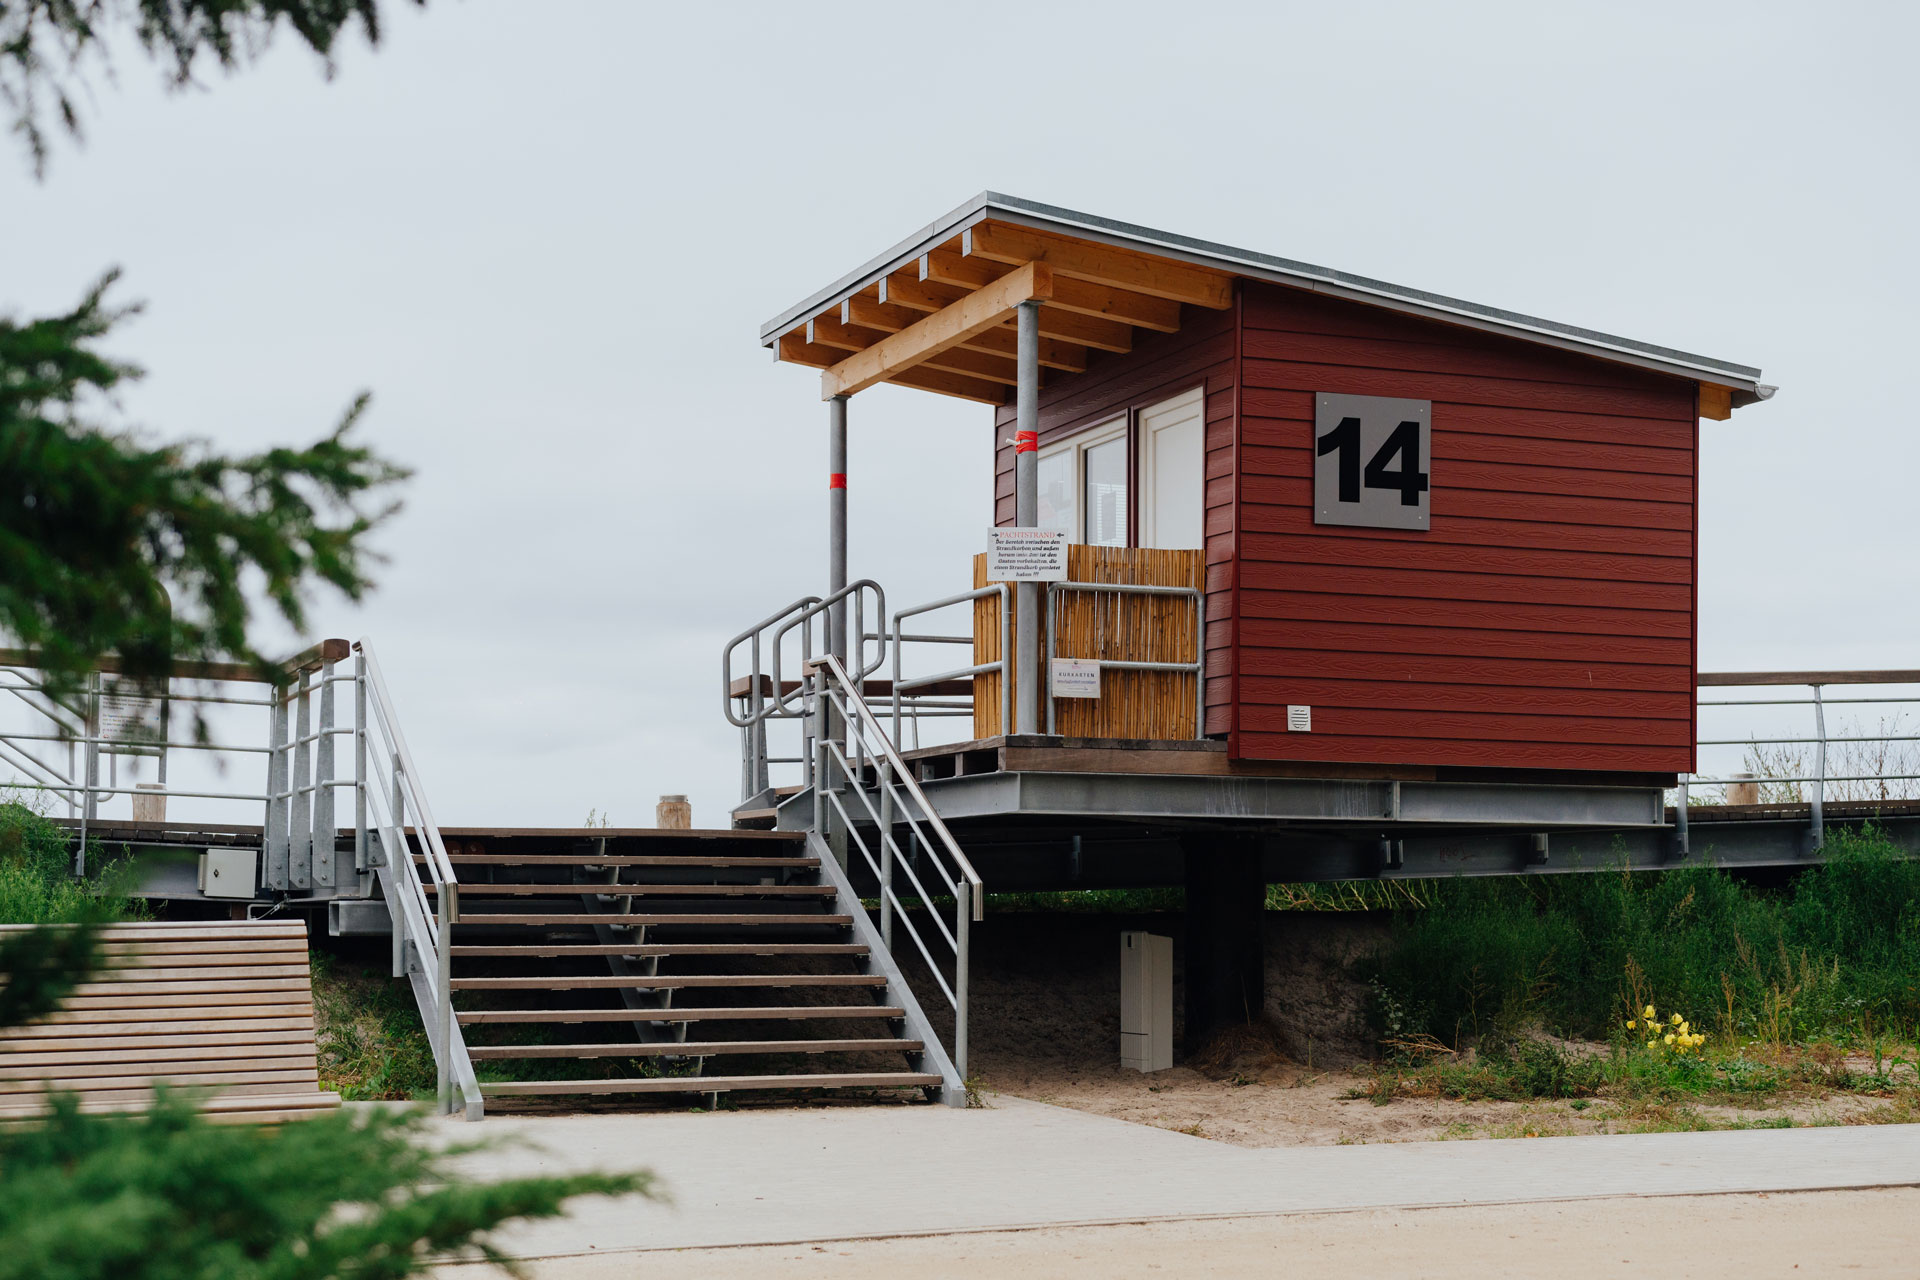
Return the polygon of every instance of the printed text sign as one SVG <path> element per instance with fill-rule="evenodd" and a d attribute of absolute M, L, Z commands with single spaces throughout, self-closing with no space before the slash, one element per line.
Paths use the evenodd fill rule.
<path fill-rule="evenodd" d="M 1067 534 L 1063 531 L 1028 528 L 994 528 L 989 530 L 987 565 L 988 582 L 1021 581 L 1065 581 L 1067 576 Z"/>
<path fill-rule="evenodd" d="M 1314 522 L 1320 524 L 1428 530 L 1430 526 L 1431 401 L 1322 393 L 1315 396 Z"/>

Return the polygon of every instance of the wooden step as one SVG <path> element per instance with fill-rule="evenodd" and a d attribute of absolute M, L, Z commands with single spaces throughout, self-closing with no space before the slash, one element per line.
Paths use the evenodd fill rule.
<path fill-rule="evenodd" d="M 748 1076 L 681 1077 L 481 1083 L 484 1096 L 529 1096 L 582 1094 L 685 1093 L 712 1093 L 751 1090 L 938 1087 L 943 1082 L 938 1074 L 901 1072 L 884 1073 Z"/>
<path fill-rule="evenodd" d="M 725 897 L 834 898 L 839 891 L 831 885 L 683 884 L 519 884 L 473 883 L 459 885 L 460 898 L 519 896 L 574 897 L 592 894 L 609 896 L 718 898 Z M 423 886 L 429 894 L 438 892 L 438 885 L 428 884 Z"/>
<path fill-rule="evenodd" d="M 506 1046 L 469 1046 L 469 1056 L 476 1060 L 499 1060 L 545 1058 L 636 1057 L 658 1056 L 683 1057 L 735 1056 L 753 1054 L 803 1054 L 881 1052 L 919 1053 L 925 1048 L 923 1041 L 908 1039 L 863 1039 L 829 1040 L 797 1039 L 793 1040 L 553 1044 Z"/>
<path fill-rule="evenodd" d="M 671 1023 L 709 1021 L 849 1019 L 898 1019 L 904 1016 L 904 1009 L 894 1006 L 854 1005 L 846 1006 L 774 1006 L 750 1008 L 594 1009 L 548 1010 L 455 1011 L 461 1024 L 502 1023 L 643 1022 Z"/>
<path fill-rule="evenodd" d="M 455 978 L 450 982 L 453 990 L 512 990 L 639 989 L 787 987 L 885 987 L 887 980 L 883 975 L 849 974 L 817 975 L 743 975 L 635 976 L 556 976 Z"/>
<path fill-rule="evenodd" d="M 607 913 L 550 913 L 533 914 L 480 912 L 470 913 L 463 911 L 455 926 L 501 924 L 561 926 L 622 925 L 645 926 L 784 926 L 817 925 L 846 926 L 852 923 L 851 915 L 842 914 L 804 914 L 762 913 L 722 914 L 698 913 L 619 914 Z"/>
<path fill-rule="evenodd" d="M 583 854 L 577 855 L 451 854 L 448 861 L 457 865 L 491 865 L 543 867 L 598 866 L 685 868 L 809 868 L 818 866 L 818 859 L 813 857 L 732 855 L 716 856 L 680 855 L 615 855 Z M 425 863 L 425 856 L 415 854 L 415 863 Z"/>
<path fill-rule="evenodd" d="M 567 944 L 454 944 L 450 950 L 452 957 L 514 957 L 537 958 L 626 956 L 630 957 L 715 956 L 830 956 L 863 957 L 869 954 L 869 947 L 858 943 L 746 943 Z"/>

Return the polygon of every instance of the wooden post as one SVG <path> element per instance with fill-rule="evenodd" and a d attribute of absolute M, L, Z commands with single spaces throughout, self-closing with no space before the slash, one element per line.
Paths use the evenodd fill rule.
<path fill-rule="evenodd" d="M 686 795 L 662 795 L 656 807 L 656 827 L 660 829 L 673 830 L 681 830 L 692 829 L 691 806 Z"/>

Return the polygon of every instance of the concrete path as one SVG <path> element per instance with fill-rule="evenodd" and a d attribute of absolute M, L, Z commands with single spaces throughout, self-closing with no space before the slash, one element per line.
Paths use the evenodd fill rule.
<path fill-rule="evenodd" d="M 651 1168 L 662 1177 L 675 1203 L 586 1200 L 564 1221 L 531 1225 L 502 1242 L 520 1257 L 977 1231 L 1039 1226 L 1579 1199 L 1920 1185 L 1920 1126 L 1880 1126 L 1300 1148 L 1249 1149 L 1018 1099 L 999 1098 L 984 1112 L 908 1106 L 537 1118 L 493 1117 L 475 1129 L 449 1120 L 444 1129 L 453 1141 L 485 1136 L 512 1145 L 464 1158 L 471 1173 L 492 1177 L 579 1170 Z"/>

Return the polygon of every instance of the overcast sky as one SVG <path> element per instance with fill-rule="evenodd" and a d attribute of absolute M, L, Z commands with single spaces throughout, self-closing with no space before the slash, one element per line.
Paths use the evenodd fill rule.
<path fill-rule="evenodd" d="M 697 825 L 721 825 L 738 786 L 737 741 L 720 716 L 717 651 L 724 638 L 824 580 L 825 418 L 814 372 L 771 363 L 757 326 L 983 188 L 1024 196 L 1763 367 L 1779 397 L 1704 428 L 1700 601 L 1702 668 L 1920 666 L 1920 430 L 1913 413 L 1917 107 L 1912 6 L 1638 5 L 1247 4 L 672 5 L 435 1 L 425 13 L 389 4 L 382 46 L 345 40 L 333 81 L 289 38 L 248 71 L 175 95 L 143 58 L 122 52 L 115 83 L 97 77 L 84 147 L 61 142 L 42 184 L 16 154 L 0 162 L 0 306 L 25 316 L 67 307 L 110 264 L 149 309 L 114 348 L 151 371 L 125 401 L 129 417 L 161 436 L 202 435 L 234 450 L 313 439 L 363 387 L 375 394 L 363 437 L 417 469 L 404 512 L 384 533 L 381 588 L 362 608 L 318 599 L 313 634 L 372 637 L 443 824 L 573 825 L 593 807 L 622 825 L 648 825 L 659 793 L 691 793 Z M 881 386 L 852 403 L 852 566 L 904 603 L 962 589 L 990 516 L 989 409 Z"/>

